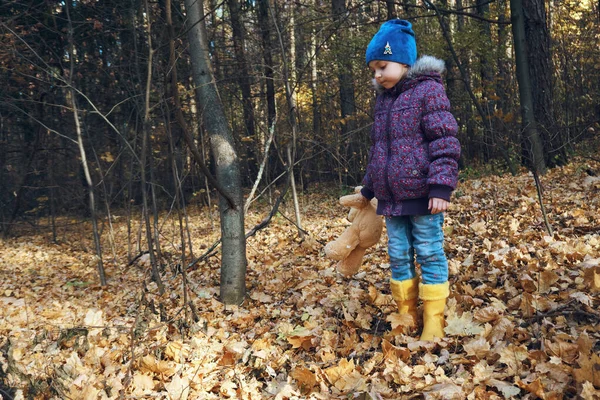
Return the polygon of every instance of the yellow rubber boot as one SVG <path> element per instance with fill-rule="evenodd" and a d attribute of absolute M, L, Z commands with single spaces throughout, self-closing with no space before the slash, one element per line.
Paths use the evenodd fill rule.
<path fill-rule="evenodd" d="M 423 323 L 424 325 L 420 340 L 429 341 L 436 337 L 440 338 L 444 338 L 444 329 L 445 325 L 444 312 L 446 304 L 446 300 L 449 295 L 449 282 L 438 284 L 423 284 L 419 286 L 420 297 L 423 301 Z"/>
<path fill-rule="evenodd" d="M 390 286 L 393 299 L 396 301 L 400 314 L 410 314 L 413 318 L 414 327 L 417 323 L 417 312 L 418 290 L 418 278 L 411 279 L 399 281 L 392 279 L 390 281 Z"/>

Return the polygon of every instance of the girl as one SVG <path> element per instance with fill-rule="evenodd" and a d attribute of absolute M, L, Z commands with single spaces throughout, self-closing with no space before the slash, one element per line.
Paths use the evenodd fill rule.
<path fill-rule="evenodd" d="M 375 119 L 371 134 L 372 146 L 361 192 L 366 201 L 376 197 L 378 201 L 377 213 L 386 217 L 391 274 L 390 288 L 400 313 L 411 315 L 416 323 L 418 296 L 423 302 L 423 327 L 421 341 L 444 336 L 444 310 L 449 293 L 448 266 L 443 247 L 443 214 L 448 208 L 451 193 L 457 185 L 458 165 L 460 145 L 456 137 L 458 128 L 442 83 L 441 74 L 444 70 L 444 62 L 431 56 L 417 57 L 415 36 L 410 22 L 396 19 L 384 23 L 372 39 L 366 50 L 366 63 L 374 74 L 373 82 L 378 92 L 375 109 Z M 415 274 L 414 254 L 421 267 L 421 284 Z"/>

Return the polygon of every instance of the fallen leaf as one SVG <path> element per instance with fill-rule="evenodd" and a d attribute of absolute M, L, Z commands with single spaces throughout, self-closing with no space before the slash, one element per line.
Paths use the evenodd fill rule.
<path fill-rule="evenodd" d="M 165 384 L 165 388 L 169 396 L 169 400 L 187 400 L 190 390 L 190 380 L 186 377 L 181 377 L 179 373 L 173 376 L 171 381 Z"/>
<path fill-rule="evenodd" d="M 482 359 L 486 357 L 490 350 L 490 345 L 484 337 L 480 337 L 471 340 L 464 344 L 463 347 L 467 354 L 468 355 L 477 357 L 478 359 Z"/>
<path fill-rule="evenodd" d="M 490 379 L 488 382 L 489 385 L 494 387 L 501 392 L 505 399 L 513 398 L 520 394 L 521 390 L 516 386 L 510 383 L 495 379 Z"/>
<path fill-rule="evenodd" d="M 398 334 L 407 332 L 411 328 L 416 327 L 416 322 L 413 317 L 409 314 L 391 313 L 386 319 L 386 321 L 390 322 L 392 329 L 392 334 Z"/>
<path fill-rule="evenodd" d="M 297 381 L 298 386 L 303 394 L 307 394 L 311 392 L 313 388 L 317 385 L 316 375 L 311 371 L 307 368 L 303 367 L 296 367 L 290 374 L 290 376 Z"/>
<path fill-rule="evenodd" d="M 457 318 L 456 314 L 449 315 L 447 319 L 447 325 L 444 330 L 447 335 L 454 336 L 469 336 L 476 335 L 483 332 L 483 327 L 473 321 L 473 317 L 471 313 L 467 312 L 463 312 L 461 316 Z"/>
<path fill-rule="evenodd" d="M 592 298 L 588 295 L 582 292 L 576 292 L 570 294 L 569 297 L 574 299 L 587 306 L 588 306 L 592 307 L 593 303 L 593 302 Z"/>

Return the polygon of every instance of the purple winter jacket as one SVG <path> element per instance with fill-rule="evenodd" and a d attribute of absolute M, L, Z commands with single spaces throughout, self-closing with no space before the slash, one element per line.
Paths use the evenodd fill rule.
<path fill-rule="evenodd" d="M 363 181 L 362 193 L 367 199 L 378 198 L 378 214 L 388 216 L 427 214 L 428 199 L 432 197 L 441 198 L 449 201 L 451 193 L 456 187 L 458 178 L 458 161 L 460 154 L 460 144 L 456 136 L 458 128 L 456 121 L 450 111 L 450 104 L 441 81 L 441 73 L 445 70 L 443 61 L 430 56 L 424 56 L 416 61 L 406 77 L 392 89 L 384 90 L 377 96 L 375 108 L 375 118 L 371 133 L 372 146 L 370 150 L 369 161 Z"/>

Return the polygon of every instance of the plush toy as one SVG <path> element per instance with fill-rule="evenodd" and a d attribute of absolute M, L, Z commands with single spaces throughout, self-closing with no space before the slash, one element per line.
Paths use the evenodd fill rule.
<path fill-rule="evenodd" d="M 377 201 L 375 198 L 369 202 L 360 193 L 360 187 L 356 187 L 355 194 L 344 196 L 340 198 L 340 204 L 351 208 L 348 216 L 348 220 L 353 223 L 343 232 L 339 238 L 329 243 L 325 247 L 325 253 L 327 257 L 336 260 L 340 260 L 337 265 L 337 270 L 345 276 L 349 277 L 357 273 L 361 265 L 366 249 L 376 244 L 379 240 L 382 234 L 383 224 L 382 218 L 376 214 Z"/>

